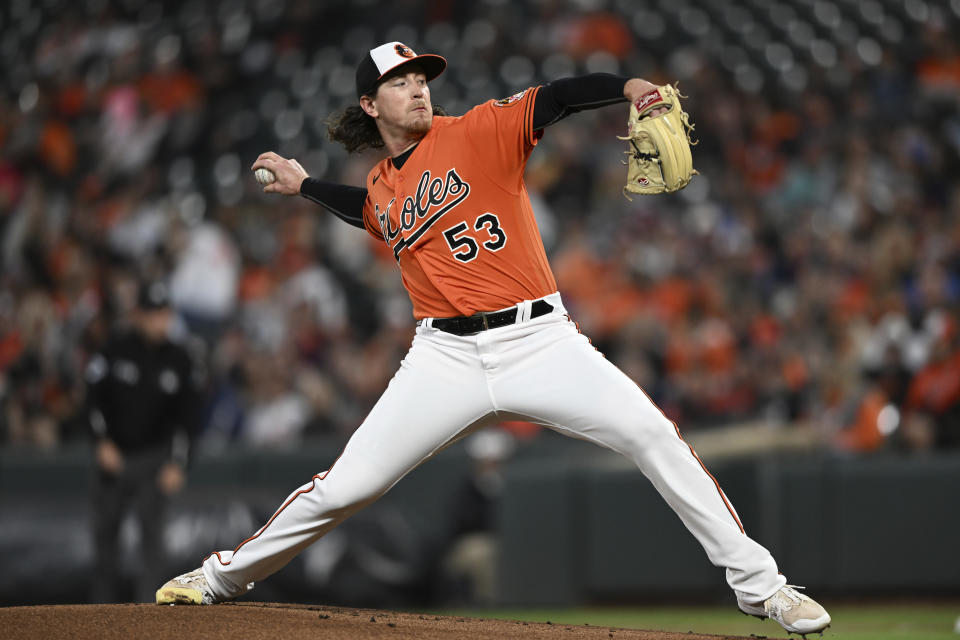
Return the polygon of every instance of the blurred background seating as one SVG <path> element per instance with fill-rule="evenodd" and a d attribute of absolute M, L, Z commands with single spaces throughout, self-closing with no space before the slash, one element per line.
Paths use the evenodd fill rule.
<path fill-rule="evenodd" d="M 303 200 L 264 197 L 246 167 L 265 149 L 298 158 L 315 177 L 360 185 L 374 156 L 351 157 L 325 138 L 325 117 L 352 101 L 354 64 L 370 45 L 393 38 L 448 57 L 452 68 L 432 85 L 435 100 L 456 115 L 479 102 L 569 74 L 606 71 L 682 83 L 700 142 L 694 156 L 702 175 L 679 195 L 627 202 L 619 196 L 621 110 L 614 108 L 579 115 L 550 130 L 529 162 L 528 183 L 567 305 L 601 350 L 635 379 L 687 431 L 756 419 L 817 429 L 827 446 L 859 451 L 957 446 L 960 436 L 950 417 L 960 402 L 960 388 L 930 398 L 931 369 L 958 380 L 956 319 L 960 194 L 958 187 L 960 56 L 955 40 L 960 3 L 917 0 L 665 1 L 638 7 L 630 1 L 316 3 L 230 0 L 207 2 L 13 0 L 0 11 L 5 90 L 0 97 L 0 229 L 3 269 L 0 285 L 0 353 L 3 441 L 9 446 L 49 447 L 84 436 L 76 417 L 85 358 L 128 313 L 130 281 L 147 276 L 170 278 L 184 336 L 191 336 L 213 373 L 203 444 L 212 449 L 234 442 L 290 448 L 315 433 L 346 438 L 379 395 L 408 344 L 413 321 L 393 265 L 381 247 Z"/>
<path fill-rule="evenodd" d="M 566 303 L 603 352 L 631 374 L 687 430 L 762 417 L 780 423 L 807 421 L 838 448 L 881 449 L 892 435 L 903 448 L 956 446 L 960 435 L 940 418 L 956 409 L 960 396 L 906 402 L 907 390 L 933 365 L 955 378 L 959 190 L 954 181 L 960 144 L 960 57 L 954 39 L 960 5 L 953 3 L 851 1 L 655 3 L 636 9 L 631 2 L 362 2 L 343 7 L 307 2 L 49 2 L 10 2 L 2 16 L 6 89 L 1 100 L 3 277 L 0 286 L 0 360 L 3 366 L 4 434 L 6 443 L 49 447 L 82 433 L 74 418 L 84 357 L 130 309 L 122 291 L 132 277 L 169 276 L 186 333 L 199 337 L 213 372 L 205 440 L 213 447 L 234 440 L 290 447 L 311 433 L 349 434 L 378 395 L 407 345 L 411 324 L 408 303 L 384 251 L 307 202 L 263 197 L 245 168 L 264 149 L 299 158 L 315 177 L 360 184 L 372 157 L 351 158 L 325 138 L 325 117 L 351 100 L 354 62 L 374 43 L 395 38 L 449 57 L 452 70 L 433 84 L 434 99 L 456 115 L 474 104 L 565 75 L 601 70 L 682 83 L 700 140 L 695 161 L 703 175 L 678 196 L 622 201 L 616 133 L 624 117 L 616 108 L 580 115 L 549 131 L 531 161 L 528 178 Z M 923 423 L 901 436 L 897 426 Z"/>

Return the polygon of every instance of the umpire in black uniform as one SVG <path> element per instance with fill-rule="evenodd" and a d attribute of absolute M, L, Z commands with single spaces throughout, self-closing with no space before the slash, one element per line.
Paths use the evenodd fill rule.
<path fill-rule="evenodd" d="M 165 283 L 157 281 L 141 285 L 130 327 L 111 336 L 101 351 L 92 357 L 86 369 L 88 417 L 96 440 L 97 481 L 94 497 L 95 572 L 93 578 L 93 597 L 96 602 L 114 602 L 120 594 L 118 584 L 121 553 L 119 538 L 121 524 L 128 509 L 133 508 L 139 522 L 140 544 L 136 569 L 135 596 L 138 601 L 153 601 L 157 581 L 166 569 L 163 533 L 168 497 L 181 489 L 184 483 L 190 444 L 198 416 L 202 374 L 186 350 L 168 338 L 173 315 L 169 305 L 169 293 Z"/>

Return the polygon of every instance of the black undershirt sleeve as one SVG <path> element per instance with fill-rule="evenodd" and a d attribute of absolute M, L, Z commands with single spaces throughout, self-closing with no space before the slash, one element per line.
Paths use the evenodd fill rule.
<path fill-rule="evenodd" d="M 342 220 L 358 228 L 365 229 L 363 221 L 363 209 L 367 194 L 367 189 L 321 181 L 313 178 L 308 177 L 301 182 L 300 191 L 301 195 L 325 208 Z"/>
<path fill-rule="evenodd" d="M 623 88 L 629 78 L 607 73 L 595 73 L 583 76 L 558 79 L 541 87 L 535 98 L 533 118 L 533 129 L 537 130 L 551 125 L 573 113 L 627 101 L 623 94 Z"/>

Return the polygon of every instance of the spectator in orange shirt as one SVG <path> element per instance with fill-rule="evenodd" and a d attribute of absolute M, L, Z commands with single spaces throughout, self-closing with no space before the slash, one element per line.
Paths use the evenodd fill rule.
<path fill-rule="evenodd" d="M 929 362 L 912 378 L 907 395 L 903 436 L 906 445 L 911 449 L 952 448 L 960 447 L 960 350 L 956 344 L 956 330 L 951 322 L 933 345 Z"/>

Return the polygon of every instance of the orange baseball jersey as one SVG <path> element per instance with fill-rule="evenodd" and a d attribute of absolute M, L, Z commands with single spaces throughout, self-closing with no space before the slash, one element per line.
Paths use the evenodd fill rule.
<path fill-rule="evenodd" d="M 434 117 L 432 127 L 398 171 L 389 157 L 376 165 L 368 174 L 363 218 L 367 231 L 385 241 L 398 261 L 404 285 L 410 296 L 416 318 L 460 316 L 506 308 L 526 299 L 537 299 L 557 290 L 523 181 L 524 168 L 540 134 L 532 129 L 533 105 L 538 88 L 531 88 L 505 99 L 488 101 L 459 117 Z"/>

